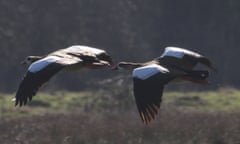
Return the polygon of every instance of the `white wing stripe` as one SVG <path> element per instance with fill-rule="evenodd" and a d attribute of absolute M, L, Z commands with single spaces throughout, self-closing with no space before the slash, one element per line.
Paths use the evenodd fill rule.
<path fill-rule="evenodd" d="M 60 57 L 54 56 L 48 56 L 44 58 L 33 63 L 29 66 L 28 71 L 35 73 L 41 70 L 50 64 L 55 62 L 61 59 Z"/>
<path fill-rule="evenodd" d="M 75 46 L 72 46 L 66 49 L 66 50 L 71 51 L 86 51 L 96 54 L 104 53 L 106 51 L 99 49 L 87 46 L 77 45 L 73 45 Z"/>
<path fill-rule="evenodd" d="M 136 77 L 143 80 L 147 79 L 152 76 L 160 72 L 161 73 L 165 73 L 169 72 L 169 70 L 161 66 L 156 64 L 151 64 L 153 65 L 150 65 L 142 67 L 137 68 L 133 70 L 132 76 L 135 77 Z"/>
<path fill-rule="evenodd" d="M 162 55 L 163 56 L 170 56 L 178 58 L 182 58 L 185 54 L 190 55 L 197 56 L 195 57 L 200 57 L 201 55 L 192 51 L 191 51 L 184 49 L 176 47 L 167 47 Z"/>

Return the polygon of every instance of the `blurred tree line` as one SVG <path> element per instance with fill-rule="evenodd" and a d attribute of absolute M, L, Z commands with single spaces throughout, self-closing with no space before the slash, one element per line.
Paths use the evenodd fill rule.
<path fill-rule="evenodd" d="M 183 0 L 179 1 L 159 0 L 121 0 L 117 1 L 109 0 L 53 0 L 47 1 L 33 0 L 29 1 L 21 0 L 0 0 L 0 51 L 0 91 L 5 92 L 12 92 L 16 91 L 18 85 L 27 67 L 20 65 L 20 61 L 29 55 L 42 55 L 52 51 L 72 45 L 78 44 L 91 46 L 104 49 L 113 57 L 116 62 L 122 60 L 127 61 L 144 62 L 160 55 L 166 46 L 176 46 L 190 49 L 198 51 L 212 59 L 218 69 L 218 73 L 213 75 L 211 79 L 212 83 L 211 88 L 216 88 L 224 86 L 229 86 L 240 87 L 238 75 L 240 71 L 239 65 L 240 43 L 239 39 L 240 35 L 240 1 L 236 0 Z M 112 72 L 109 70 L 96 70 L 92 71 L 84 71 L 71 74 L 61 73 L 55 78 L 51 80 L 52 85 L 48 85 L 48 89 L 57 89 L 78 90 L 88 88 L 93 82 L 114 77 L 121 74 L 120 72 Z"/>

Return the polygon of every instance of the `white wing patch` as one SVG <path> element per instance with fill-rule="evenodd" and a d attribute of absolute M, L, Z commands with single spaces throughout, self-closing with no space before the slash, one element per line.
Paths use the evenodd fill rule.
<path fill-rule="evenodd" d="M 135 77 L 136 77 L 143 80 L 147 79 L 152 76 L 160 72 L 161 73 L 168 73 L 169 71 L 169 70 L 161 66 L 156 64 L 151 64 L 153 65 L 150 65 L 142 67 L 137 68 L 133 70 L 132 76 Z"/>
<path fill-rule="evenodd" d="M 192 51 L 181 48 L 175 47 L 166 47 L 164 53 L 163 52 L 162 56 L 170 56 L 178 58 L 181 58 L 185 55 L 191 55 L 196 57 L 200 57 L 201 55 Z"/>
<path fill-rule="evenodd" d="M 37 61 L 33 63 L 29 66 L 28 71 L 35 73 L 41 70 L 47 66 L 52 63 L 54 63 L 62 58 L 55 56 L 48 56 L 44 58 Z"/>
<path fill-rule="evenodd" d="M 106 51 L 99 49 L 87 46 L 77 45 L 73 45 L 75 46 L 71 46 L 65 50 L 72 51 L 81 51 L 97 54 L 103 53 Z"/>

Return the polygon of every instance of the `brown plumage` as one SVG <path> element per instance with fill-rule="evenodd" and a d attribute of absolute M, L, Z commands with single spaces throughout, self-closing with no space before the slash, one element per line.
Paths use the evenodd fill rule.
<path fill-rule="evenodd" d="M 189 81 L 195 83 L 202 84 L 206 84 L 208 83 L 207 79 L 210 73 L 206 70 L 194 70 L 194 69 L 198 63 L 202 64 L 215 71 L 216 71 L 209 59 L 197 53 L 181 48 L 171 47 L 167 47 L 162 55 L 159 57 L 150 61 L 143 63 L 121 62 L 117 65 L 115 69 L 127 69 L 132 70 L 133 82 L 134 86 L 133 86 L 136 103 L 139 113 L 143 123 L 148 124 L 154 119 L 156 114 L 157 114 L 160 107 L 164 86 L 170 82 L 175 81 Z"/>
<path fill-rule="evenodd" d="M 21 63 L 26 64 L 31 64 L 28 69 L 23 79 L 20 84 L 15 97 L 15 106 L 20 105 L 18 106 L 26 105 L 28 101 L 31 101 L 33 96 L 37 93 L 38 89 L 45 83 L 53 76 L 57 73 L 63 69 L 70 70 L 77 70 L 83 68 L 89 68 L 94 69 L 99 68 L 112 67 L 112 60 L 110 56 L 103 50 L 86 46 L 75 45 L 77 46 L 72 46 L 65 49 L 61 49 L 44 56 L 29 56 Z"/>

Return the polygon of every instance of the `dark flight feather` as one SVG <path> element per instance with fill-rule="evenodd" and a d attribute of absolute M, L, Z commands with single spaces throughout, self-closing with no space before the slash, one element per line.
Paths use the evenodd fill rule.
<path fill-rule="evenodd" d="M 55 74 L 61 70 L 64 66 L 60 64 L 56 63 L 51 63 L 53 64 L 50 64 L 41 70 L 35 73 L 28 71 L 25 75 L 19 86 L 18 90 L 16 94 L 16 100 L 15 104 L 16 106 L 19 105 L 19 106 L 26 105 L 28 101 L 31 101 L 33 96 L 37 93 L 38 89 L 46 82 Z"/>

